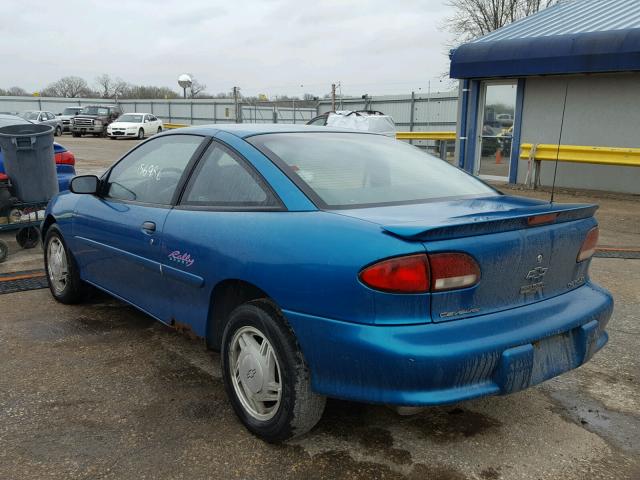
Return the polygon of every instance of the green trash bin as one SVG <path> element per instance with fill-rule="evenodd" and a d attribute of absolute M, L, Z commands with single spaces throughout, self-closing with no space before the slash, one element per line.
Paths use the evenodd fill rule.
<path fill-rule="evenodd" d="M 15 196 L 22 202 L 46 202 L 59 192 L 58 185 L 53 143 L 54 143 L 54 128 L 48 125 L 38 124 L 20 124 L 7 126 L 0 128 L 0 148 L 3 152 L 5 173 L 9 176 L 13 185 Z"/>

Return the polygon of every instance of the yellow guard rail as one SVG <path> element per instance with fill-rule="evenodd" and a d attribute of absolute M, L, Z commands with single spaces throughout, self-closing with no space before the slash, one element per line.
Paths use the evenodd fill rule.
<path fill-rule="evenodd" d="M 534 160 L 550 161 L 555 161 L 558 155 L 558 161 L 564 162 L 583 163 L 607 165 L 640 167 L 640 148 L 630 148 L 587 146 L 561 145 L 558 153 L 558 145 L 550 144 L 537 144 L 535 152 Z M 534 144 L 526 143 L 521 145 L 520 154 L 520 159 L 525 160 L 529 158 Z"/>
<path fill-rule="evenodd" d="M 442 131 L 436 132 L 396 132 L 396 138 L 400 140 L 435 140 L 452 141 L 456 140 L 456 132 Z"/>

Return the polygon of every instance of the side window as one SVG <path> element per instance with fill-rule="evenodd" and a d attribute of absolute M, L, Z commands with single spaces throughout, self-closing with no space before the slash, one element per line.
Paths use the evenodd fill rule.
<path fill-rule="evenodd" d="M 217 145 L 209 149 L 200 161 L 188 184 L 181 203 L 185 205 L 194 205 L 220 207 L 280 207 L 279 201 L 275 196 L 264 184 L 261 178 L 241 159 L 224 147 Z"/>
<path fill-rule="evenodd" d="M 47 118 L 48 120 L 52 120 L 56 117 L 50 112 L 46 112 Z"/>
<path fill-rule="evenodd" d="M 309 125 L 322 126 L 326 125 L 327 117 L 328 116 L 320 116 L 313 119 L 309 122 Z"/>
<path fill-rule="evenodd" d="M 107 182 L 107 197 L 117 199 L 164 205 L 170 204 L 179 181 L 189 161 L 202 141 L 203 137 L 191 135 L 172 135 L 148 141 L 130 153 L 112 169 Z"/>

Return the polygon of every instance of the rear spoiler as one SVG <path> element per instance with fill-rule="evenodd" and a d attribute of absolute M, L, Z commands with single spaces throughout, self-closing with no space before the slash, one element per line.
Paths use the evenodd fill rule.
<path fill-rule="evenodd" d="M 408 240 L 421 241 L 431 241 L 458 238 L 502 232 L 573 221 L 592 217 L 597 209 L 598 205 L 578 204 L 547 204 L 510 210 L 474 214 L 456 217 L 452 217 L 446 221 L 435 225 L 428 225 L 423 222 L 394 225 L 386 225 L 381 228 L 389 234 Z M 540 219 L 545 220 L 548 216 L 548 220 L 537 223 L 534 219 Z"/>

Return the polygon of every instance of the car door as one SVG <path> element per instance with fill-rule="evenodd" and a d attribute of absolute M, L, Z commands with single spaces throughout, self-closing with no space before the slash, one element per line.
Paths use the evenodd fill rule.
<path fill-rule="evenodd" d="M 46 123 L 51 126 L 55 128 L 58 126 L 59 121 L 52 112 L 45 112 L 47 116 L 47 120 Z"/>
<path fill-rule="evenodd" d="M 139 145 L 111 168 L 101 181 L 101 195 L 85 195 L 78 201 L 73 224 L 74 252 L 80 268 L 82 278 L 116 295 L 168 323 L 170 318 L 166 288 L 162 281 L 161 260 L 161 247 L 163 227 L 177 191 L 187 174 L 190 162 L 195 160 L 206 137 L 196 135 L 179 134 L 152 139 Z"/>
<path fill-rule="evenodd" d="M 150 134 L 154 134 L 158 132 L 159 123 L 158 118 L 153 115 L 149 115 L 150 125 Z"/>
<path fill-rule="evenodd" d="M 145 131 L 145 135 L 149 136 L 155 133 L 157 133 L 153 130 L 153 126 L 151 120 L 150 115 L 144 115 L 143 122 L 143 127 Z"/>
<path fill-rule="evenodd" d="M 186 186 L 179 203 L 168 215 L 164 229 L 162 254 L 164 258 L 163 271 L 167 284 L 167 292 L 173 298 L 172 315 L 175 320 L 190 326 L 198 335 L 205 335 L 207 314 L 210 303 L 211 289 L 221 280 L 232 278 L 251 278 L 251 273 L 242 270 L 249 268 L 249 257 L 263 255 L 259 248 L 261 232 L 271 231 L 277 223 L 277 217 L 285 209 L 282 203 L 260 175 L 245 159 L 224 145 L 214 141 L 202 156 Z"/>

